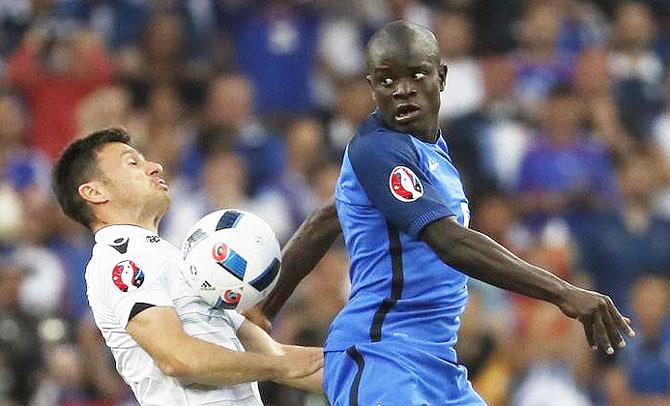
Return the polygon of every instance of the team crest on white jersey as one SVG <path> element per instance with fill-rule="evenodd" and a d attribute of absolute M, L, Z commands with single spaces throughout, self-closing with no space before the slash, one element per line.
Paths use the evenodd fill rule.
<path fill-rule="evenodd" d="M 423 187 L 418 177 L 410 168 L 403 166 L 396 166 L 391 172 L 389 179 L 389 186 L 393 196 L 397 199 L 403 202 L 411 202 L 416 200 L 423 196 Z"/>
<path fill-rule="evenodd" d="M 134 290 L 140 287 L 144 281 L 144 273 L 132 260 L 125 260 L 116 264 L 112 272 L 112 278 L 113 282 L 121 291 L 126 292 Z"/>

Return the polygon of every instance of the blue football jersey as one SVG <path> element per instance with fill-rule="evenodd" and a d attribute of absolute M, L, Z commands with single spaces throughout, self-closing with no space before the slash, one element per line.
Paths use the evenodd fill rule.
<path fill-rule="evenodd" d="M 384 341 L 414 346 L 455 362 L 454 346 L 461 315 L 467 300 L 467 276 L 444 264 L 426 243 L 417 237 L 426 225 L 441 218 L 455 216 L 460 224 L 467 225 L 469 221 L 468 203 L 458 173 L 449 156 L 446 143 L 441 135 L 436 143 L 424 142 L 410 135 L 386 128 L 375 112 L 360 128 L 347 147 L 336 188 L 336 206 L 350 260 L 351 296 L 343 309 L 331 324 L 325 351 L 340 351 L 357 344 Z"/>

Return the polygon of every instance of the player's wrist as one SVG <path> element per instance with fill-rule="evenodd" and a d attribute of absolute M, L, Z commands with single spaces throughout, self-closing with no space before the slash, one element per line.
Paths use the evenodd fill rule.
<path fill-rule="evenodd" d="M 288 366 L 285 357 L 282 355 L 267 355 L 267 367 L 269 376 L 269 380 L 276 381 L 280 381 L 286 379 L 288 372 L 287 368 Z"/>
<path fill-rule="evenodd" d="M 561 280 L 561 282 L 555 290 L 553 299 L 552 303 L 556 305 L 563 313 L 567 314 L 571 313 L 570 309 L 571 310 L 574 304 L 573 304 L 575 292 L 580 289 L 573 285 L 565 281 Z"/>

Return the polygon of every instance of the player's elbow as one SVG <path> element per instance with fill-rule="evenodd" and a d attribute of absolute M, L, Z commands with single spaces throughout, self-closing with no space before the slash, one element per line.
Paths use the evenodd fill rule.
<path fill-rule="evenodd" d="M 162 373 L 168 376 L 179 379 L 188 379 L 193 375 L 193 370 L 190 364 L 187 360 L 175 355 L 167 356 L 160 360 L 157 360 L 157 364 Z"/>
<path fill-rule="evenodd" d="M 457 223 L 450 218 L 446 219 L 442 219 L 430 224 L 421 231 L 420 238 L 429 245 L 436 254 L 445 262 L 449 264 L 454 262 L 458 262 L 468 246 L 468 230 Z"/>

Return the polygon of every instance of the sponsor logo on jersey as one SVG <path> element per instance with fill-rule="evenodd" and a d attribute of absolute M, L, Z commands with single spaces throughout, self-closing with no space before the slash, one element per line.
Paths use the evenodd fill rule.
<path fill-rule="evenodd" d="M 116 264 L 112 272 L 112 279 L 114 284 L 123 292 L 133 291 L 141 286 L 144 281 L 144 273 L 132 260 L 125 260 Z"/>
<path fill-rule="evenodd" d="M 109 246 L 115 249 L 121 254 L 125 254 L 127 251 L 128 246 L 129 242 L 129 238 L 125 237 L 126 238 L 118 238 L 114 240 L 112 244 L 109 244 Z"/>
<path fill-rule="evenodd" d="M 410 168 L 403 166 L 396 166 L 391 172 L 389 179 L 389 185 L 392 195 L 397 199 L 403 202 L 412 202 L 423 196 L 423 188 L 419 178 Z"/>
<path fill-rule="evenodd" d="M 150 235 L 146 236 L 146 241 L 149 243 L 157 243 L 161 240 L 159 236 L 155 235 Z"/>

